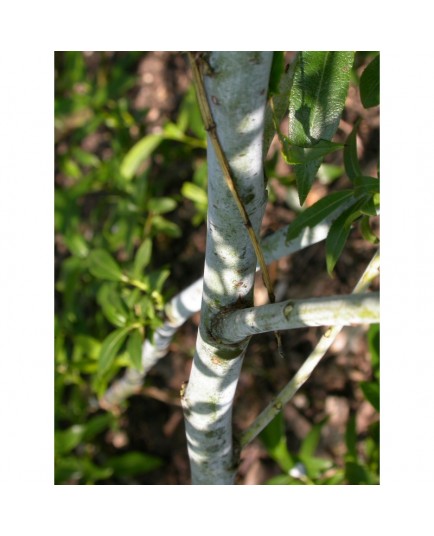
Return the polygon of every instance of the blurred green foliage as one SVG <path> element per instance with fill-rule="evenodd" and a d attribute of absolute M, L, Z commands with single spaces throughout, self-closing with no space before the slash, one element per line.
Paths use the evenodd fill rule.
<path fill-rule="evenodd" d="M 98 401 L 108 383 L 123 367 L 141 368 L 141 346 L 145 337 L 150 338 L 162 321 L 162 313 L 166 299 L 177 290 L 166 285 L 171 267 L 159 263 L 155 248 L 170 248 L 170 243 L 181 236 L 184 222 L 172 216 L 179 205 L 187 204 L 195 226 L 203 222 L 207 209 L 205 149 L 205 136 L 192 87 L 183 96 L 176 122 L 165 117 L 159 129 L 151 132 L 147 119 L 148 110 L 134 107 L 134 98 L 139 86 L 138 67 L 146 52 L 108 53 L 58 52 L 55 57 L 55 108 L 56 172 L 55 197 L 56 277 L 55 366 L 56 483 L 93 483 L 110 479 L 114 484 L 120 471 L 132 477 L 159 467 L 163 461 L 153 456 L 133 452 L 113 454 L 113 447 L 104 441 L 104 435 L 121 427 L 118 417 L 99 412 Z M 179 174 L 173 173 L 173 162 L 182 162 L 185 169 Z"/>
<path fill-rule="evenodd" d="M 154 453 L 114 446 L 110 437 L 123 433 L 124 424 L 120 416 L 100 410 L 98 400 L 111 380 L 125 367 L 141 368 L 141 349 L 144 339 L 151 339 L 156 328 L 162 324 L 164 304 L 178 289 L 170 281 L 171 269 L 164 251 L 170 251 L 184 233 L 205 222 L 207 209 L 207 174 L 205 133 L 192 85 L 185 91 L 173 117 L 164 117 L 157 128 L 148 118 L 149 108 L 140 109 L 133 103 L 140 87 L 139 66 L 147 52 L 58 52 L 55 57 L 55 242 L 56 246 L 55 377 L 55 480 L 56 484 L 137 483 L 148 472 L 163 466 L 165 461 Z M 347 452 L 344 468 L 334 468 L 330 461 L 315 456 L 324 420 L 314 426 L 297 453 L 288 452 L 283 421 L 278 417 L 262 435 L 265 447 L 284 473 L 268 483 L 297 484 L 377 483 L 379 468 L 379 423 L 374 423 L 363 443 L 363 454 L 355 433 L 354 419 L 350 419 L 346 436 Z M 355 142 L 357 124 L 345 145 L 343 166 L 328 162 L 320 164 L 317 176 L 322 184 L 332 184 L 347 173 L 358 196 L 344 220 L 346 234 L 329 249 L 328 267 L 331 272 L 343 248 L 353 220 L 362 216 L 361 233 L 369 240 L 378 240 L 369 227 L 369 217 L 377 213 L 378 183 L 360 175 Z M 295 174 L 279 175 L 276 171 L 278 152 L 265 164 L 266 174 L 287 188 L 289 205 L 301 213 L 289 231 L 296 234 L 304 227 L 318 220 L 322 201 L 306 210 L 292 201 L 291 192 L 298 198 Z M 379 410 L 379 366 L 378 337 L 373 326 L 370 331 L 370 345 L 373 368 L 373 379 L 360 386 L 367 400 Z M 280 53 L 276 53 L 271 93 L 275 92 L 284 64 Z M 376 103 L 377 93 L 367 92 L 366 98 L 371 106 Z M 378 77 L 375 63 L 364 79 Z M 273 185 L 269 184 L 270 201 L 277 199 Z M 371 54 L 356 55 L 356 64 Z M 360 83 L 353 68 L 353 82 Z M 300 159 L 293 149 L 289 156 Z M 326 147 L 325 155 L 336 147 Z M 335 193 L 341 200 L 346 194 Z"/>

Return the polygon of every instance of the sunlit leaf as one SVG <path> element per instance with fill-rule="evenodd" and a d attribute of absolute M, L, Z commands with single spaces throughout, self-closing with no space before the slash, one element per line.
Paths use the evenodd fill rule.
<path fill-rule="evenodd" d="M 207 205 L 208 199 L 205 190 L 193 183 L 189 182 L 185 182 L 181 188 L 181 192 L 183 196 L 198 204 Z"/>
<path fill-rule="evenodd" d="M 354 52 L 308 52 L 299 53 L 292 86 L 289 97 L 289 131 L 288 140 L 290 144 L 302 147 L 310 147 L 316 144 L 320 140 L 331 140 L 338 126 L 348 90 L 354 56 Z M 318 159 L 294 166 L 300 203 L 303 204 L 309 192 L 322 159 Z"/>
<path fill-rule="evenodd" d="M 136 173 L 140 166 L 153 152 L 158 146 L 164 138 L 162 134 L 150 134 L 135 144 L 129 151 L 124 158 L 121 164 L 120 171 L 121 174 L 125 179 L 130 180 Z"/>
<path fill-rule="evenodd" d="M 156 214 L 161 214 L 166 213 L 172 211 L 176 208 L 177 204 L 173 198 L 165 197 L 158 198 L 151 198 L 148 203 L 148 210 Z"/>

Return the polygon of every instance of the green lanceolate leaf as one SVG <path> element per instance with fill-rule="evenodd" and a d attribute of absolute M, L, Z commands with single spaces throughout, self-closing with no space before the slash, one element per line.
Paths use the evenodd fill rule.
<path fill-rule="evenodd" d="M 275 460 L 283 471 L 287 472 L 294 466 L 295 461 L 289 452 L 287 447 L 283 416 L 281 412 L 276 415 L 276 416 L 260 434 L 259 436 L 271 458 Z"/>
<path fill-rule="evenodd" d="M 370 216 L 377 216 L 378 212 L 377 213 L 377 208 L 374 201 L 374 196 L 372 195 L 367 195 L 369 194 L 362 196 L 365 200 L 363 204 L 360 208 L 360 212 L 365 215 Z M 379 194 L 375 194 L 373 195 L 377 195 Z"/>
<path fill-rule="evenodd" d="M 321 140 L 331 140 L 337 129 L 347 94 L 351 75 L 351 69 L 354 59 L 354 52 L 301 52 L 298 56 L 293 82 L 289 96 L 289 132 L 288 139 L 290 144 L 306 148 L 314 146 Z M 321 158 L 294 166 L 300 203 L 303 204 L 309 192 L 318 169 L 321 163 Z"/>
<path fill-rule="evenodd" d="M 177 204 L 175 200 L 171 198 L 167 197 L 163 197 L 159 198 L 153 198 L 149 200 L 148 205 L 148 210 L 155 214 L 161 214 L 166 213 L 172 211 L 176 208 Z"/>
<path fill-rule="evenodd" d="M 318 446 L 322 429 L 324 425 L 327 421 L 329 417 L 327 417 L 318 423 L 313 426 L 303 441 L 299 451 L 299 456 L 301 457 L 308 458 L 313 457 Z"/>
<path fill-rule="evenodd" d="M 107 462 L 107 466 L 113 469 L 115 474 L 125 478 L 125 476 L 132 476 L 146 473 L 160 467 L 163 463 L 162 459 L 148 454 L 132 451 L 133 452 L 128 452 L 109 459 Z"/>
<path fill-rule="evenodd" d="M 378 106 L 380 102 L 380 55 L 377 55 L 364 70 L 360 79 L 360 94 L 362 103 L 365 108 L 368 108 Z"/>
<path fill-rule="evenodd" d="M 88 261 L 89 270 L 94 276 L 100 279 L 114 281 L 126 281 L 127 277 L 122 272 L 120 267 L 110 254 L 106 250 L 100 249 L 96 249 L 89 254 Z"/>
<path fill-rule="evenodd" d="M 351 133 L 348 137 L 345 146 L 343 154 L 344 158 L 344 164 L 345 170 L 349 179 L 353 180 L 357 177 L 362 175 L 357 153 L 357 131 L 360 120 L 356 122 L 356 123 Z"/>
<path fill-rule="evenodd" d="M 283 155 L 286 162 L 290 165 L 305 164 L 322 158 L 327 155 L 344 148 L 344 145 L 325 140 L 321 140 L 313 146 L 306 148 L 288 144 L 285 148 Z"/>
<path fill-rule="evenodd" d="M 153 231 L 160 232 L 174 238 L 178 238 L 183 234 L 179 226 L 175 223 L 159 215 L 155 215 L 157 216 L 153 216 L 151 222 Z"/>
<path fill-rule="evenodd" d="M 369 216 L 365 216 L 361 219 L 360 226 L 360 230 L 363 237 L 366 240 L 373 244 L 378 244 L 379 240 L 378 238 L 373 232 L 370 225 Z"/>
<path fill-rule="evenodd" d="M 111 366 L 128 334 L 131 329 L 134 329 L 133 326 L 129 326 L 117 329 L 108 335 L 102 344 L 98 362 L 98 376 L 103 376 Z"/>
<path fill-rule="evenodd" d="M 347 461 L 357 461 L 357 441 L 356 422 L 355 417 L 353 414 L 349 419 L 347 424 L 345 436 L 346 445 L 347 449 L 346 458 Z"/>
<path fill-rule="evenodd" d="M 380 412 L 380 399 L 379 386 L 378 382 L 360 382 L 360 386 L 366 399 L 369 401 L 376 411 Z"/>
<path fill-rule="evenodd" d="M 273 52 L 273 57 L 269 80 L 268 95 L 271 96 L 279 93 L 279 86 L 280 80 L 284 71 L 285 61 L 284 52 Z"/>
<path fill-rule="evenodd" d="M 379 179 L 372 177 L 357 176 L 353 179 L 354 187 L 354 196 L 360 196 L 367 195 L 371 196 L 380 192 L 380 186 Z"/>
<path fill-rule="evenodd" d="M 140 165 L 148 158 L 161 142 L 165 138 L 159 134 L 151 134 L 142 139 L 133 146 L 126 155 L 123 160 L 120 167 L 120 173 L 125 179 L 130 180 L 136 173 Z"/>
<path fill-rule="evenodd" d="M 301 213 L 289 226 L 286 240 L 288 241 L 296 238 L 305 227 L 313 227 L 330 215 L 343 203 L 352 197 L 353 193 L 351 190 L 342 190 L 344 191 L 335 192 L 321 199 Z"/>
<path fill-rule="evenodd" d="M 379 379 L 380 369 L 380 329 L 379 324 L 372 324 L 368 331 L 368 345 L 370 353 L 373 372 L 375 378 Z"/>
<path fill-rule="evenodd" d="M 141 370 L 142 366 L 142 346 L 143 342 L 141 333 L 136 329 L 129 335 L 127 345 L 127 351 L 129 355 L 130 361 L 132 366 L 138 370 Z"/>
<path fill-rule="evenodd" d="M 143 270 L 148 266 L 151 259 L 152 253 L 152 241 L 150 238 L 146 238 L 140 246 L 136 253 L 134 260 L 133 273 L 134 277 L 137 278 L 143 275 Z"/>
<path fill-rule="evenodd" d="M 339 216 L 333 223 L 330 228 L 326 241 L 326 261 L 328 273 L 331 275 L 344 247 L 351 230 L 351 225 L 354 220 L 360 216 L 360 208 L 366 200 L 364 199 L 359 199 Z"/>
<path fill-rule="evenodd" d="M 207 205 L 208 201 L 207 194 L 205 190 L 197 185 L 193 183 L 189 182 L 185 182 L 181 188 L 181 192 L 183 196 L 198 204 Z"/>
<path fill-rule="evenodd" d="M 97 296 L 98 302 L 102 309 L 104 316 L 113 324 L 118 327 L 124 327 L 128 319 L 128 312 L 119 293 L 109 284 L 104 284 L 100 289 Z"/>

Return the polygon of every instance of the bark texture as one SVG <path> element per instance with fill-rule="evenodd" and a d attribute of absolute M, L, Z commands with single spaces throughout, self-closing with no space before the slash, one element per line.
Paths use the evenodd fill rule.
<path fill-rule="evenodd" d="M 211 143 L 208 143 L 208 209 L 207 238 L 201 320 L 190 379 L 182 398 L 193 484 L 233 484 L 237 461 L 232 442 L 232 404 L 248 339 L 236 344 L 224 344 L 213 336 L 213 321 L 222 311 L 252 306 L 254 275 L 256 268 L 256 257 L 247 232 L 231 193 L 228 189 Z M 212 52 L 207 58 L 208 69 L 204 76 L 207 95 L 219 140 L 228 161 L 237 189 L 250 218 L 254 230 L 258 234 L 267 199 L 263 173 L 263 130 L 269 75 L 272 59 L 272 52 Z"/>

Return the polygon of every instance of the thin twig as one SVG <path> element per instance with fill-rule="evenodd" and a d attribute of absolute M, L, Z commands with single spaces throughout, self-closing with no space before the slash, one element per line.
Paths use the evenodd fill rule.
<path fill-rule="evenodd" d="M 284 404 L 290 401 L 299 389 L 309 378 L 313 371 L 332 344 L 344 326 L 338 325 L 327 329 L 315 348 L 294 376 L 281 392 L 277 395 L 241 436 L 240 441 L 240 448 L 244 447 L 257 437 L 260 433 L 282 409 Z M 365 291 L 373 280 L 378 276 L 380 259 L 379 252 L 377 252 L 366 269 L 353 291 L 353 293 L 360 293 Z"/>

